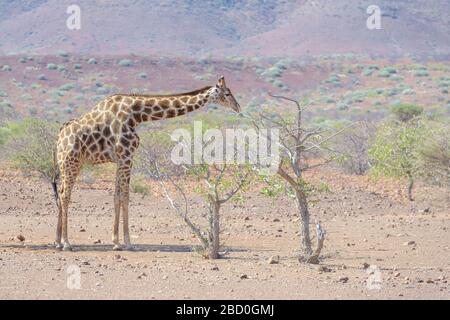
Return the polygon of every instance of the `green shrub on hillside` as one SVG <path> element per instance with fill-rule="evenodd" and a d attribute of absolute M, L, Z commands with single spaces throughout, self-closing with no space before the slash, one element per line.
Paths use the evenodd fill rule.
<path fill-rule="evenodd" d="M 57 69 L 59 72 L 63 72 L 67 70 L 66 66 L 62 65 L 58 65 L 57 68 Z"/>
<path fill-rule="evenodd" d="M 42 120 L 32 119 L 25 119 L 23 121 L 9 124 L 6 128 L 6 133 L 3 139 L 3 148 L 5 151 L 3 155 L 10 161 L 15 168 L 28 172 L 35 172 L 39 173 L 45 178 L 52 182 L 56 177 L 57 171 L 54 165 L 54 149 L 58 130 L 58 126 Z"/>
<path fill-rule="evenodd" d="M 57 70 L 58 68 L 58 66 L 56 64 L 52 63 L 48 63 L 46 67 L 48 70 Z"/>
<path fill-rule="evenodd" d="M 75 84 L 71 83 L 68 83 L 63 85 L 58 89 L 64 91 L 68 91 L 72 90 L 76 87 Z"/>
<path fill-rule="evenodd" d="M 138 77 L 142 79 L 147 79 L 148 76 L 146 72 L 142 72 L 138 74 Z"/>
<path fill-rule="evenodd" d="M 423 107 L 417 105 L 409 104 L 396 104 L 391 108 L 391 112 L 395 115 L 397 119 L 403 122 L 407 122 L 423 113 Z"/>
<path fill-rule="evenodd" d="M 59 50 L 57 54 L 58 54 L 58 56 L 66 58 L 70 55 L 65 51 L 63 50 Z"/>
<path fill-rule="evenodd" d="M 118 65 L 122 67 L 132 67 L 134 65 L 133 61 L 132 61 L 128 59 L 123 59 L 118 62 Z"/>
<path fill-rule="evenodd" d="M 379 77 L 389 78 L 392 75 L 397 73 L 397 70 L 391 67 L 387 67 L 382 69 L 381 69 L 378 74 Z"/>
<path fill-rule="evenodd" d="M 330 84 L 339 85 L 341 84 L 341 80 L 339 76 L 335 74 L 332 74 L 326 81 L 325 79 L 325 83 Z"/>
<path fill-rule="evenodd" d="M 426 70 L 422 69 L 419 69 L 421 70 L 417 70 L 414 72 L 414 76 L 419 77 L 427 77 L 429 76 L 429 72 L 425 69 Z"/>

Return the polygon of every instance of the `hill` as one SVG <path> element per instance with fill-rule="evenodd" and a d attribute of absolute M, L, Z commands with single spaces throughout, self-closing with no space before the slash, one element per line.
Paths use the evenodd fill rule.
<path fill-rule="evenodd" d="M 73 3 L 67 0 L 23 0 L 19 1 L 5 0 L 0 3 L 0 54 L 36 53 L 43 54 L 53 54 L 60 50 L 82 54 L 154 54 L 176 56 L 202 56 L 211 54 L 215 56 L 237 55 L 244 56 L 296 56 L 312 54 L 348 53 L 382 55 L 416 54 L 421 55 L 450 55 L 450 27 L 449 22 L 450 2 L 443 0 L 417 0 L 377 1 L 382 11 L 382 30 L 371 30 L 366 29 L 367 8 L 374 1 L 358 0 L 335 1 L 319 0 L 312 1 L 304 0 L 281 1 L 271 0 L 253 0 L 249 1 L 233 0 L 209 1 L 189 0 L 149 1 L 141 0 L 126 1 L 122 0 L 77 0 L 81 10 L 82 30 L 70 30 L 66 27 L 67 7 Z"/>

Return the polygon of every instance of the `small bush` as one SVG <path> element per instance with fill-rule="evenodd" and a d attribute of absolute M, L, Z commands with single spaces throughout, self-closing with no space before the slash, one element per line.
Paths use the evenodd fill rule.
<path fill-rule="evenodd" d="M 96 93 L 99 95 L 106 95 L 110 93 L 110 90 L 107 88 L 103 87 L 99 87 L 96 89 Z"/>
<path fill-rule="evenodd" d="M 130 188 L 133 193 L 136 193 L 142 195 L 143 197 L 149 194 L 150 188 L 145 184 L 145 180 L 143 178 L 137 177 L 133 177 L 130 183 Z"/>
<path fill-rule="evenodd" d="M 66 58 L 70 55 L 65 51 L 63 50 L 59 50 L 57 54 L 58 54 L 58 56 Z"/>
<path fill-rule="evenodd" d="M 59 65 L 58 64 L 57 69 L 59 72 L 63 72 L 67 70 L 67 68 L 63 65 Z"/>
<path fill-rule="evenodd" d="M 6 140 L 4 148 L 4 155 L 12 162 L 13 166 L 26 172 L 35 172 L 39 173 L 45 178 L 50 181 L 54 181 L 56 177 L 57 171 L 54 165 L 54 148 L 58 130 L 58 126 L 54 125 L 42 120 L 32 119 L 27 119 L 21 122 L 10 125 L 9 135 Z"/>
<path fill-rule="evenodd" d="M 384 69 L 382 70 L 380 70 L 378 74 L 378 77 L 387 78 L 389 78 L 391 75 L 392 74 Z"/>
<path fill-rule="evenodd" d="M 338 75 L 334 74 L 332 74 L 326 81 L 325 79 L 325 83 L 337 85 L 340 85 L 341 83 L 340 77 Z"/>
<path fill-rule="evenodd" d="M 7 72 L 8 72 L 12 71 L 12 67 L 8 65 L 3 65 L 1 70 Z"/>
<path fill-rule="evenodd" d="M 284 69 L 281 68 L 276 66 L 274 66 L 266 70 L 261 74 L 263 77 L 274 78 L 280 77 L 283 75 Z"/>
<path fill-rule="evenodd" d="M 58 68 L 58 66 L 56 64 L 52 63 L 48 63 L 46 67 L 48 70 L 57 70 Z"/>
<path fill-rule="evenodd" d="M 63 85 L 59 88 L 59 89 L 63 91 L 69 91 L 74 89 L 75 87 L 76 86 L 72 83 L 68 83 Z"/>
<path fill-rule="evenodd" d="M 423 112 L 423 107 L 417 105 L 409 104 L 396 104 L 391 108 L 391 112 L 397 117 L 397 119 L 403 122 L 406 122 L 422 114 Z"/>
<path fill-rule="evenodd" d="M 417 70 L 414 72 L 414 76 L 419 77 L 428 77 L 429 75 L 428 71 L 427 70 L 419 69 L 421 70 Z"/>
<path fill-rule="evenodd" d="M 118 65 L 122 67 L 132 67 L 134 65 L 133 61 L 132 61 L 128 59 L 123 59 L 118 62 Z"/>
<path fill-rule="evenodd" d="M 371 76 L 374 72 L 374 70 L 373 69 L 369 69 L 367 68 L 363 70 L 362 74 L 365 76 Z"/>

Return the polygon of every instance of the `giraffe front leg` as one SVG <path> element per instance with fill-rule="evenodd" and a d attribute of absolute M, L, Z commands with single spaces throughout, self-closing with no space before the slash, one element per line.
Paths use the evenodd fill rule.
<path fill-rule="evenodd" d="M 62 198 L 62 225 L 61 229 L 62 237 L 62 250 L 65 251 L 72 251 L 72 248 L 69 242 L 68 237 L 68 207 L 70 199 L 70 194 L 65 193 L 63 197 Z"/>
<path fill-rule="evenodd" d="M 133 247 L 131 243 L 129 231 L 128 209 L 129 205 L 129 192 L 128 192 L 123 196 L 122 205 L 123 224 L 124 240 L 126 250 L 133 250 Z"/>
<path fill-rule="evenodd" d="M 59 203 L 58 204 L 58 218 L 56 234 L 55 247 L 57 250 L 61 250 L 63 247 L 61 242 L 62 230 L 62 215 L 60 203 Z M 59 199 L 58 201 L 59 202 Z"/>
<path fill-rule="evenodd" d="M 62 185 L 62 191 L 60 196 L 61 216 L 61 226 L 62 250 L 65 251 L 72 251 L 72 248 L 69 242 L 68 235 L 68 213 L 69 205 L 71 197 L 71 192 L 77 175 L 79 171 L 79 165 L 77 163 L 69 165 L 70 170 L 64 171 L 64 175 Z"/>
<path fill-rule="evenodd" d="M 124 241 L 126 250 L 133 250 L 133 247 L 131 243 L 129 231 L 129 222 L 128 218 L 129 208 L 129 187 L 131 171 L 131 159 L 126 159 L 123 163 L 119 164 L 119 172 L 120 198 L 120 202 L 122 214 L 123 224 Z"/>

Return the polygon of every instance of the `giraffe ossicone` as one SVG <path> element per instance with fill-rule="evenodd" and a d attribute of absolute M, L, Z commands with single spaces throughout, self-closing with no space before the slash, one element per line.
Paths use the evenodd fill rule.
<path fill-rule="evenodd" d="M 72 250 L 68 237 L 68 211 L 72 190 L 82 165 L 87 164 L 93 165 L 112 162 L 117 164 L 114 199 L 114 221 L 112 238 L 115 250 L 120 250 L 119 235 L 119 222 L 122 215 L 124 240 L 127 249 L 131 249 L 128 214 L 129 200 L 129 187 L 133 156 L 139 145 L 139 138 L 136 132 L 136 128 L 141 122 L 154 121 L 181 116 L 201 108 L 211 103 L 219 104 L 236 112 L 240 112 L 240 107 L 230 90 L 226 85 L 224 77 L 220 77 L 215 85 L 206 87 L 194 91 L 178 94 L 162 95 L 117 94 L 107 98 L 96 105 L 92 111 L 66 123 L 61 127 L 57 143 L 56 159 L 60 175 L 60 182 L 58 195 L 58 219 L 56 237 L 56 248 L 66 250 Z"/>

